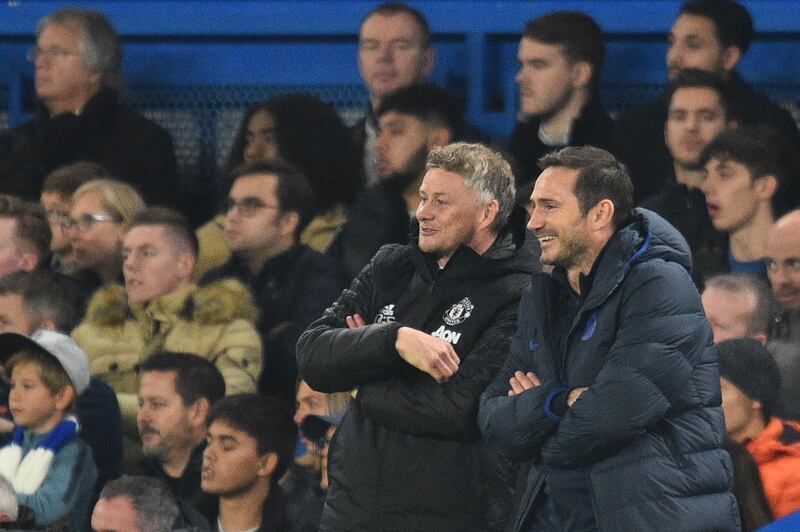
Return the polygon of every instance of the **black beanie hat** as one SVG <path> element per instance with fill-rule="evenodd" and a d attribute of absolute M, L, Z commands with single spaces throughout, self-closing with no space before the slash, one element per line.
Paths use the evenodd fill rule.
<path fill-rule="evenodd" d="M 760 401 L 766 418 L 770 417 L 778 403 L 780 395 L 780 372 L 773 357 L 759 341 L 751 338 L 742 338 L 723 341 L 716 344 L 718 355 L 720 377 L 724 377 L 752 399 Z"/>

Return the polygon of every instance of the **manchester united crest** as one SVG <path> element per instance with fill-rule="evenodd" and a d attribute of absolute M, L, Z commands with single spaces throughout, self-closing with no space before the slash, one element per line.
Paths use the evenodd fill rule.
<path fill-rule="evenodd" d="M 443 319 L 445 323 L 451 326 L 463 323 L 471 314 L 474 308 L 473 303 L 467 298 L 465 298 L 450 307 L 443 315 Z"/>

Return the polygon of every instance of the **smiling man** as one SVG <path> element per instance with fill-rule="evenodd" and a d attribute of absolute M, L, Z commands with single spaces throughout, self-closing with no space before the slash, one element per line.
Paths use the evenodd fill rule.
<path fill-rule="evenodd" d="M 535 258 L 525 245 L 524 212 L 514 206 L 514 185 L 510 167 L 500 156 L 482 145 L 459 143 L 433 149 L 428 156 L 416 216 L 419 229 L 409 245 L 385 245 L 323 316 L 309 327 L 298 342 L 298 360 L 301 376 L 313 389 L 325 392 L 359 389 L 331 445 L 329 468 L 330 486 L 320 530 L 404 530 L 469 531 L 502 530 L 508 511 L 507 501 L 492 491 L 490 479 L 501 472 L 480 443 L 475 415 L 478 397 L 502 363 L 516 319 L 517 300 L 535 266 Z"/>
<path fill-rule="evenodd" d="M 253 323 L 256 313 L 251 294 L 236 280 L 222 280 L 200 288 L 190 282 L 197 252 L 197 241 L 191 228 L 182 216 L 167 209 L 150 207 L 135 217 L 123 243 L 125 287 L 113 285 L 102 288 L 90 299 L 86 319 L 72 334 L 89 355 L 92 373 L 106 380 L 117 393 L 127 434 L 137 440 L 136 424 L 138 383 L 137 368 L 151 354 L 161 349 L 196 354 L 213 362 L 223 375 L 229 393 L 255 390 L 261 367 L 261 344 Z"/>
<path fill-rule="evenodd" d="M 481 399 L 479 418 L 484 438 L 490 446 L 513 460 L 533 460 L 514 530 L 644 530 L 657 523 L 663 528 L 738 530 L 736 502 L 729 490 L 731 479 L 727 453 L 721 447 L 724 428 L 710 327 L 702 313 L 701 301 L 690 279 L 689 249 L 675 229 L 647 210 L 632 210 L 632 184 L 624 166 L 602 149 L 566 148 L 545 156 L 531 198 L 533 209 L 529 226 L 541 243 L 541 262 L 555 266 L 552 274 L 536 274 L 520 303 L 519 325 L 507 361 Z"/>

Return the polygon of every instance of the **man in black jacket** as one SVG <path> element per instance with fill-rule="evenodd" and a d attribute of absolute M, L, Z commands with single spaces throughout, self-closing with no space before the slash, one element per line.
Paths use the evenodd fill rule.
<path fill-rule="evenodd" d="M 63 165 L 81 160 L 100 163 L 114 175 L 134 185 L 149 203 L 169 205 L 175 202 L 176 162 L 172 140 L 163 129 L 118 101 L 124 83 L 121 72 L 122 50 L 115 30 L 100 12 L 69 8 L 50 13 L 40 21 L 37 31 L 37 43 L 27 56 L 35 65 L 35 86 L 38 99 L 35 119 L 4 134 L 0 140 L 0 160 L 6 161 L 0 170 L 0 191 L 37 201 L 45 174 Z"/>
<path fill-rule="evenodd" d="M 252 291 L 259 309 L 258 329 L 263 343 L 263 368 L 258 388 L 261 393 L 280 396 L 290 405 L 294 405 L 297 374 L 295 346 L 302 330 L 333 302 L 345 284 L 334 261 L 299 242 L 299 236 L 309 221 L 312 202 L 312 190 L 306 178 L 296 170 L 278 161 L 258 161 L 235 168 L 229 179 L 232 184 L 227 200 L 225 238 L 233 257 L 224 265 L 207 273 L 202 280 L 202 285 L 226 277 L 237 278 Z"/>
<path fill-rule="evenodd" d="M 731 110 L 740 125 L 767 125 L 779 132 L 782 137 L 794 147 L 800 146 L 800 134 L 790 113 L 773 102 L 744 81 L 735 70 L 748 48 L 753 35 L 753 21 L 745 7 L 731 0 L 689 0 L 683 4 L 669 34 L 669 46 L 666 58 L 669 79 L 673 81 L 681 70 L 691 68 L 712 72 L 728 81 L 731 93 Z M 660 190 L 672 165 L 672 159 L 665 144 L 663 128 L 669 103 L 668 93 L 664 92 L 655 99 L 622 115 L 617 123 L 619 157 L 629 168 L 634 185 L 634 198 L 637 204 Z"/>
<path fill-rule="evenodd" d="M 482 145 L 458 143 L 431 150 L 416 212 L 419 229 L 411 244 L 384 246 L 326 313 L 305 331 L 298 342 L 298 362 L 301 375 L 313 389 L 329 392 L 359 388 L 331 444 L 329 463 L 330 486 L 320 530 L 445 531 L 502 530 L 509 510 L 506 477 L 500 477 L 497 458 L 488 454 L 480 443 L 476 417 L 478 397 L 502 363 L 515 325 L 517 300 L 537 262 L 525 244 L 524 211 L 514 207 L 514 180 L 508 162 Z"/>
<path fill-rule="evenodd" d="M 567 11 L 548 14 L 530 21 L 525 28 L 518 50 L 520 69 L 516 77 L 519 86 L 520 116 L 510 141 L 509 150 L 514 158 L 517 184 L 521 186 L 532 181 L 538 174 L 537 162 L 540 157 L 555 149 L 566 146 L 590 145 L 612 150 L 614 121 L 601 109 L 597 92 L 605 57 L 605 45 L 602 30 L 592 18 L 580 12 Z"/>
<path fill-rule="evenodd" d="M 602 149 L 566 148 L 541 159 L 542 171 L 532 193 L 533 210 L 529 226 L 541 243 L 543 263 L 556 266 L 552 274 L 535 275 L 530 288 L 521 299 L 519 324 L 507 362 L 481 399 L 479 418 L 485 441 L 511 459 L 534 460 L 514 530 L 739 530 L 736 500 L 730 492 L 731 465 L 722 445 L 725 434 L 711 331 L 689 273 L 691 256 L 685 241 L 674 228 L 648 210 L 632 210 L 632 184 L 623 165 Z"/>

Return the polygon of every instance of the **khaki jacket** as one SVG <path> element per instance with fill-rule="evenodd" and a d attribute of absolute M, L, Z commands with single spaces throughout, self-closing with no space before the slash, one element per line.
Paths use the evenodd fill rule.
<path fill-rule="evenodd" d="M 249 291 L 238 280 L 224 279 L 200 288 L 191 284 L 143 305 L 128 303 L 125 289 L 118 284 L 102 288 L 95 293 L 89 303 L 85 320 L 73 332 L 73 336 L 87 353 L 92 374 L 106 381 L 116 391 L 124 417 L 129 420 L 136 415 L 138 384 L 137 367 L 152 353 L 163 350 L 195 354 L 211 360 L 223 374 L 228 394 L 255 391 L 262 366 L 262 350 L 259 336 L 254 327 L 257 311 Z"/>

